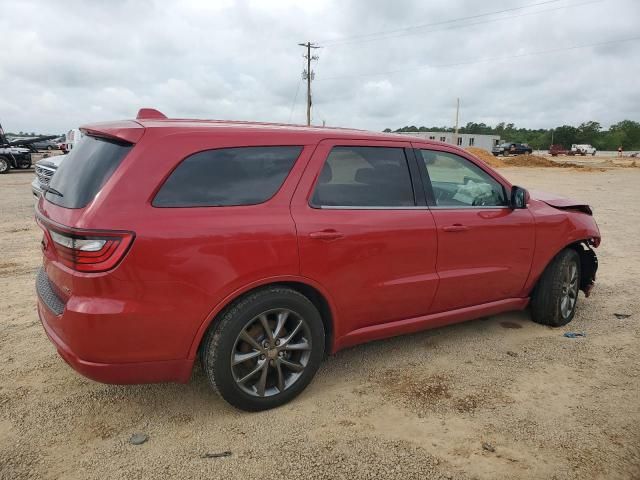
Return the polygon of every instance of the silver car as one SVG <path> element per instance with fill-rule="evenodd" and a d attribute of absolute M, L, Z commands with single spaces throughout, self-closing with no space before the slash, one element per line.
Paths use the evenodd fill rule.
<path fill-rule="evenodd" d="M 43 191 L 43 187 L 48 186 L 52 177 L 59 166 L 66 156 L 62 155 L 54 156 L 38 161 L 35 165 L 35 177 L 31 185 L 33 195 L 38 199 Z"/>

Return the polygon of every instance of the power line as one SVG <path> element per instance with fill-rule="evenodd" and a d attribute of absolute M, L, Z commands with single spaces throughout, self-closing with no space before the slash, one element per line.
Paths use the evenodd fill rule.
<path fill-rule="evenodd" d="M 477 60 L 444 64 L 422 65 L 410 68 L 393 70 L 384 72 L 377 72 L 339 76 L 318 79 L 324 81 L 371 76 L 381 76 L 428 68 L 436 68 L 451 67 L 475 64 L 498 61 L 548 54 L 559 52 L 607 45 L 640 40 L 640 37 L 635 37 L 581 45 L 545 50 L 514 55 L 501 57 L 494 57 Z"/>
<path fill-rule="evenodd" d="M 291 123 L 296 101 L 299 93 L 300 87 L 301 83 L 302 85 L 303 79 L 301 78 L 300 77 L 297 83 L 295 94 L 292 102 L 290 110 L 289 121 L 288 123 Z M 302 69 L 304 69 L 304 62 L 305 64 L 304 60 L 302 64 Z"/>
<path fill-rule="evenodd" d="M 443 28 L 435 29 L 424 31 L 411 31 L 403 33 L 393 34 L 378 37 L 374 37 L 367 39 L 346 41 L 327 45 L 328 47 L 370 42 L 377 41 L 386 40 L 408 36 L 417 35 L 423 35 L 445 31 L 469 27 L 508 20 L 536 15 L 565 9 L 567 8 L 583 6 L 596 3 L 600 3 L 606 0 L 590 0 L 588 1 L 564 5 L 558 7 L 540 10 L 516 15 L 504 16 L 498 18 L 486 19 L 482 21 L 465 23 L 458 25 L 453 25 Z"/>
<path fill-rule="evenodd" d="M 373 32 L 373 33 L 348 36 L 336 39 L 328 39 L 321 42 L 326 46 L 331 46 L 341 44 L 351 40 L 366 41 L 367 38 L 420 29 L 427 27 L 435 26 L 453 23 L 465 20 L 469 20 L 508 12 L 521 10 L 551 3 L 557 3 L 564 0 L 547 0 L 541 2 L 515 7 L 462 17 L 436 22 L 418 25 L 392 30 Z"/>
<path fill-rule="evenodd" d="M 292 123 L 292 118 L 293 112 L 297 98 L 300 88 L 301 83 L 302 85 L 302 79 L 298 79 L 297 85 L 295 93 L 294 98 L 291 105 L 289 119 L 288 123 Z"/>

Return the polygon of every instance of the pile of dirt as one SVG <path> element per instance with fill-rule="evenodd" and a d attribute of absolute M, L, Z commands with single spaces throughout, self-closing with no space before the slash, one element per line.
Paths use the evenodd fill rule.
<path fill-rule="evenodd" d="M 629 163 L 611 160 L 609 159 L 610 160 L 606 160 L 606 164 L 610 166 L 616 167 L 627 168 L 633 168 L 640 167 L 640 165 L 638 165 L 636 159 Z"/>
<path fill-rule="evenodd" d="M 529 154 L 527 155 L 518 155 L 511 157 L 507 157 L 504 162 L 506 166 L 529 167 L 567 167 L 565 166 L 580 168 L 580 165 L 569 163 L 560 163 L 538 155 Z"/>
<path fill-rule="evenodd" d="M 529 154 L 498 158 L 491 153 L 483 149 L 475 147 L 468 147 L 466 150 L 486 163 L 495 168 L 510 167 L 538 167 L 547 168 L 551 167 L 560 168 L 572 168 L 585 169 L 583 165 L 567 162 L 556 162 L 550 159 L 537 155 Z"/>
<path fill-rule="evenodd" d="M 495 156 L 490 152 L 481 148 L 473 147 L 469 147 L 465 149 L 473 155 L 478 158 L 482 160 L 486 163 L 495 168 L 504 167 L 508 165 L 502 160 Z"/>

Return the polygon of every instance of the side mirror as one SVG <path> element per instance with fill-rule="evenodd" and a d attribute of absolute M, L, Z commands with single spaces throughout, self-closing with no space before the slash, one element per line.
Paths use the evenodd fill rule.
<path fill-rule="evenodd" d="M 530 198 L 529 194 L 527 190 L 521 187 L 517 186 L 513 186 L 511 191 L 510 206 L 513 209 L 526 209 Z"/>

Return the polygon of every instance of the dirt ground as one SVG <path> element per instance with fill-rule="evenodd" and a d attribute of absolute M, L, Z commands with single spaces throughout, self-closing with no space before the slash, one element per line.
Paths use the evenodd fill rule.
<path fill-rule="evenodd" d="M 517 184 L 587 200 L 592 205 L 603 236 L 597 286 L 591 299 L 581 297 L 575 319 L 567 328 L 553 329 L 531 323 L 528 312 L 512 313 L 356 347 L 327 359 L 309 388 L 290 405 L 257 415 L 236 411 L 211 392 L 199 368 L 188 385 L 106 386 L 83 378 L 63 363 L 44 334 L 35 310 L 34 275 L 40 262 L 39 243 L 41 235 L 34 223 L 29 171 L 0 175 L 0 293 L 0 479 L 45 478 L 86 479 L 139 478 L 279 479 L 283 478 L 400 479 L 640 479 L 640 279 L 640 169 L 614 168 L 599 173 L 556 168 L 507 168 L 500 171 Z M 128 441 L 136 431 L 150 436 L 147 442 L 137 447 Z M 565 331 L 585 332 L 586 338 L 564 338 Z M 203 458 L 206 453 L 232 452 L 223 458 Z M 632 315 L 618 320 L 615 313 Z"/>

